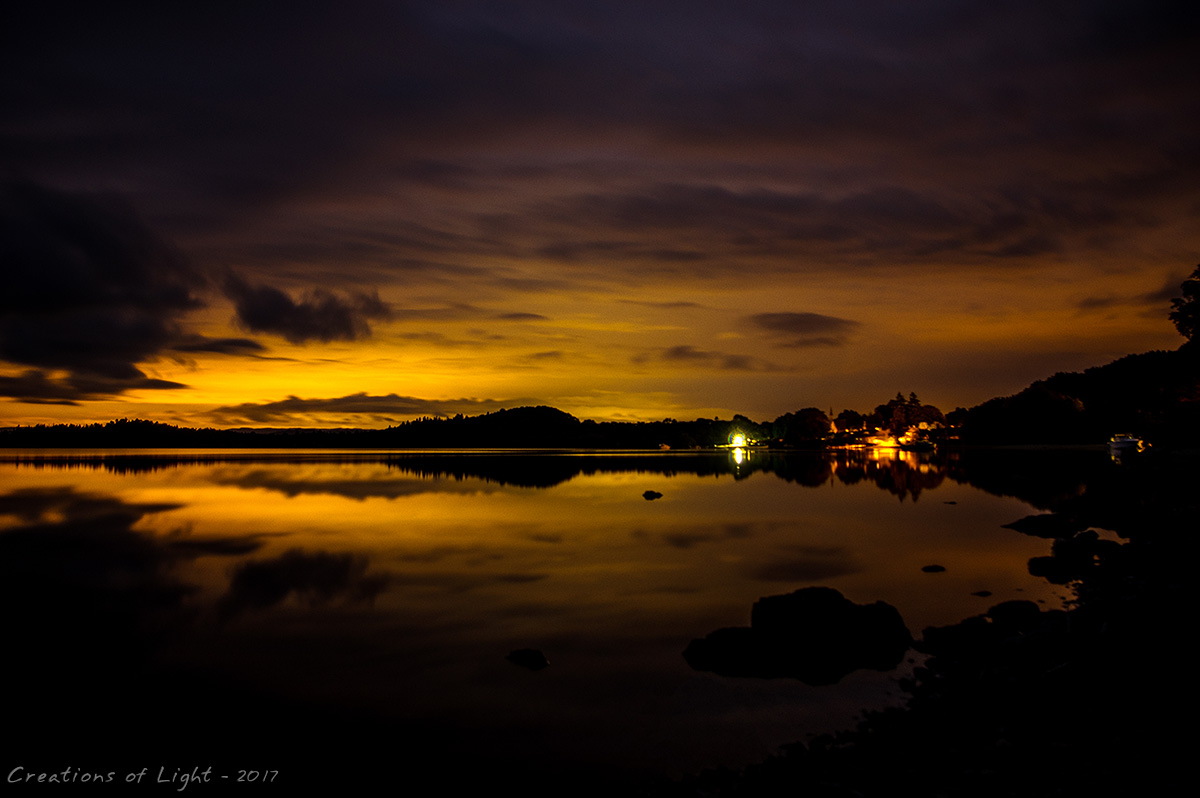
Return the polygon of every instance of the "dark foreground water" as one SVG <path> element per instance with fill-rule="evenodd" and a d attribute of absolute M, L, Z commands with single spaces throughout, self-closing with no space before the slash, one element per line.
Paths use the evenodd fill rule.
<path fill-rule="evenodd" d="M 689 642 L 724 627 L 748 626 L 754 601 L 815 585 L 833 587 L 852 602 L 892 604 L 915 636 L 926 627 L 952 624 L 1016 597 L 1059 609 L 1069 591 L 1029 573 L 1029 559 L 1049 554 L 1049 541 L 1001 526 L 1089 493 L 1089 482 L 1120 480 L 1119 468 L 1099 452 L 978 453 L 964 459 L 889 453 L 785 455 L 751 452 L 698 454 L 332 453 L 3 453 L 0 457 L 0 565 L 8 745 L 0 763 L 8 780 L 56 772 L 79 789 L 97 777 L 141 791 L 200 790 L 216 780 L 409 787 L 417 774 L 435 773 L 440 782 L 572 784 L 563 794 L 612 790 L 718 765 L 737 766 L 760 760 L 781 745 L 852 725 L 858 711 L 900 703 L 895 680 L 912 672 L 914 652 L 891 671 L 858 670 L 827 686 L 793 678 L 740 678 L 693 670 L 681 654 Z M 535 671 L 505 658 L 517 648 L 541 651 L 550 665 Z"/>

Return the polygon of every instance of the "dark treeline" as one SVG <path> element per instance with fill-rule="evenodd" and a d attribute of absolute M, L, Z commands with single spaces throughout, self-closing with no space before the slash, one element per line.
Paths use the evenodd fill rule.
<path fill-rule="evenodd" d="M 875 432 L 899 436 L 909 431 L 931 441 L 989 445 L 1102 443 L 1115 433 L 1134 434 L 1157 444 L 1200 444 L 1200 350 L 1189 344 L 1175 350 L 1131 355 L 1080 373 L 1058 373 L 1011 396 L 993 399 L 969 409 L 959 408 L 945 415 L 936 407 L 922 403 L 915 393 L 897 396 L 866 413 L 845 409 L 833 418 L 812 406 L 761 423 L 745 417 L 629 422 L 581 420 L 565 412 L 545 406 L 508 409 L 477 416 L 423 417 L 383 429 L 236 429 L 188 428 L 144 420 L 122 419 L 100 424 L 33 425 L 0 429 L 0 447 L 45 448 L 359 448 L 690 449 L 728 445 L 739 432 L 749 443 L 784 448 L 814 448 L 859 442 Z"/>
<path fill-rule="evenodd" d="M 1156 351 L 1123 357 L 1108 364 L 1074 373 L 1060 373 L 1036 382 L 1015 395 L 992 399 L 968 410 L 959 409 L 947 415 L 950 423 L 960 427 L 963 441 L 978 444 L 1081 444 L 1102 442 L 1115 432 L 1139 435 L 1159 445 L 1173 443 L 1200 444 L 1200 348 L 1190 344 L 1173 351 Z"/>
<path fill-rule="evenodd" d="M 816 442 L 831 429 L 826 413 L 812 408 L 783 416 L 772 423 L 760 424 L 738 414 L 731 419 L 666 420 L 651 422 L 599 422 L 580 419 L 552 407 L 516 407 L 477 416 L 425 417 L 380 430 L 340 429 L 195 429 L 148 421 L 125 419 L 90 425 L 40 425 L 9 428 L 0 431 L 0 446 L 17 447 L 140 448 L 510 448 L 569 449 L 679 449 L 706 448 L 728 443 L 735 432 L 741 432 L 752 442 L 794 445 Z"/>

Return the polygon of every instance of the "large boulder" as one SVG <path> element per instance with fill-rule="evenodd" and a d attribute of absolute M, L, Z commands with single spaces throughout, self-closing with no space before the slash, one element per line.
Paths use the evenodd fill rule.
<path fill-rule="evenodd" d="M 750 626 L 720 629 L 689 644 L 683 653 L 684 659 L 695 669 L 732 677 L 795 678 L 813 685 L 833 684 L 851 672 L 861 669 L 888 671 L 897 666 L 912 643 L 912 638 L 897 609 L 882 601 L 867 605 L 855 604 L 831 587 L 810 587 L 789 594 L 762 598 L 753 606 Z"/>

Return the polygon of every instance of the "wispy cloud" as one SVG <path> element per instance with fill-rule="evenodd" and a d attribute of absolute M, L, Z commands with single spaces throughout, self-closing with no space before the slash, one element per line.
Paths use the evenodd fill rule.
<path fill-rule="evenodd" d="M 771 370 L 776 368 L 758 358 L 747 355 L 727 353 L 700 349 L 691 345 L 677 345 L 634 356 L 633 362 L 643 364 L 654 361 L 684 365 L 689 365 L 726 371 L 750 371 Z"/>
<path fill-rule="evenodd" d="M 240 338 L 212 338 L 196 334 L 183 336 L 170 347 L 174 351 L 184 353 L 206 353 L 242 355 L 261 352 L 267 349 L 262 344 L 252 339 Z"/>

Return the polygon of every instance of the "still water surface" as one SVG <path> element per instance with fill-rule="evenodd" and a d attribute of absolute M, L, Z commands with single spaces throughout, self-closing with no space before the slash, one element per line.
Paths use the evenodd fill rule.
<path fill-rule="evenodd" d="M 1027 561 L 1048 552 L 1048 542 L 1001 527 L 1038 510 L 1024 499 L 974 486 L 955 463 L 902 453 L 780 456 L 752 450 L 743 454 L 269 453 L 5 454 L 0 463 L 0 545 L 7 582 L 9 629 L 41 652 L 7 661 L 24 679 L 64 679 L 78 692 L 170 683 L 171 712 L 158 711 L 154 735 L 173 735 L 187 725 L 195 757 L 237 754 L 223 729 L 196 728 L 205 701 L 228 685 L 241 697 L 221 717 L 232 727 L 255 723 L 260 707 L 300 707 L 300 716 L 378 719 L 401 753 L 414 734 L 511 761 L 599 764 L 639 772 L 672 774 L 760 760 L 782 744 L 851 725 L 856 711 L 899 702 L 894 680 L 905 672 L 856 671 L 833 686 L 813 687 L 791 679 L 728 678 L 692 670 L 680 655 L 689 641 L 725 626 L 746 626 L 755 600 L 813 585 L 831 586 L 859 604 L 882 600 L 896 607 L 915 636 L 926 626 L 951 624 L 1013 597 L 1062 606 L 1064 590 L 1028 575 Z M 129 698 L 91 709 L 76 696 L 52 706 L 66 726 Z M 505 655 L 523 647 L 543 651 L 551 664 L 537 673 L 509 663 Z M 322 721 L 306 733 L 317 741 L 346 733 Z M 87 758 L 86 742 L 62 755 Z M 134 670 L 146 679 L 129 687 L 124 676 Z"/>

